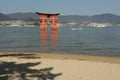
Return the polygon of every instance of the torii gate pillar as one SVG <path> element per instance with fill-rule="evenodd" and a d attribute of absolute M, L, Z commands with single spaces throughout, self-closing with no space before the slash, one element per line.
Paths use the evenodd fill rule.
<path fill-rule="evenodd" d="M 50 22 L 50 28 L 51 30 L 55 30 L 58 29 L 58 20 L 57 15 L 58 17 L 59 13 L 50 14 L 46 13 L 42 13 L 36 12 L 36 14 L 38 14 L 40 18 L 40 30 L 46 30 L 47 22 L 48 19 Z"/>

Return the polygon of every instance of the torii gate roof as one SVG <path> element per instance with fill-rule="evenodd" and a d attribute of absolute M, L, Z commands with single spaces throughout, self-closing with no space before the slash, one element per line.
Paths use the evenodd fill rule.
<path fill-rule="evenodd" d="M 61 13 L 46 13 L 36 12 L 36 14 L 41 15 L 52 16 L 57 16 Z"/>

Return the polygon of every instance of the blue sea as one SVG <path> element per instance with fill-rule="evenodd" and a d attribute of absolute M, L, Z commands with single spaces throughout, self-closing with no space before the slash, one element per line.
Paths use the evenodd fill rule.
<path fill-rule="evenodd" d="M 37 26 L 33 27 L 0 27 L 0 51 L 3 52 L 3 51 L 8 52 L 18 51 L 19 52 L 51 52 L 49 53 L 54 52 L 62 53 L 75 54 L 73 53 L 82 54 L 94 55 L 109 56 L 120 57 L 120 27 L 106 27 L 102 28 L 90 27 L 82 26 L 84 27 L 78 26 L 67 26 L 59 27 L 59 29 L 57 30 L 53 30 L 51 31 L 49 27 L 48 27 L 46 31 L 40 31 L 39 27 Z"/>

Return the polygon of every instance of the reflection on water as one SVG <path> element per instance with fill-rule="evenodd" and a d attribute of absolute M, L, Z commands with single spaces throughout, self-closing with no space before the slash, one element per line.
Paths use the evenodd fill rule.
<path fill-rule="evenodd" d="M 55 30 L 51 30 L 51 35 L 50 33 L 51 39 L 51 43 L 53 48 L 56 48 L 58 39 L 58 30 L 57 29 Z"/>
<path fill-rule="evenodd" d="M 46 44 L 47 39 L 46 30 L 40 30 L 40 41 L 41 45 L 45 46 Z"/>
<path fill-rule="evenodd" d="M 54 49 L 56 49 L 58 38 L 58 30 L 57 29 L 54 29 L 50 30 L 50 31 L 48 34 L 46 30 L 40 30 L 40 42 L 41 46 L 48 46 L 50 44 L 50 46 Z M 51 39 L 46 39 L 49 38 L 48 36 L 50 36 L 50 38 Z M 50 40 L 50 42 L 48 41 Z"/>

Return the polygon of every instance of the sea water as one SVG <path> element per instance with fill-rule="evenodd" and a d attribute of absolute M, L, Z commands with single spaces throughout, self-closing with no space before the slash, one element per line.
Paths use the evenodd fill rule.
<path fill-rule="evenodd" d="M 120 27 L 110 27 L 98 28 L 94 27 L 78 26 L 68 26 L 58 27 L 60 28 L 56 31 L 50 31 L 50 28 L 47 28 L 47 31 L 40 31 L 39 27 L 37 26 L 33 27 L 0 27 L 0 49 L 1 53 L 3 51 L 9 52 L 7 51 L 18 51 L 23 52 L 21 51 L 28 52 L 55 52 L 62 53 L 75 54 L 73 53 L 82 54 L 96 55 L 109 56 L 114 56 L 119 57 L 120 55 Z"/>

